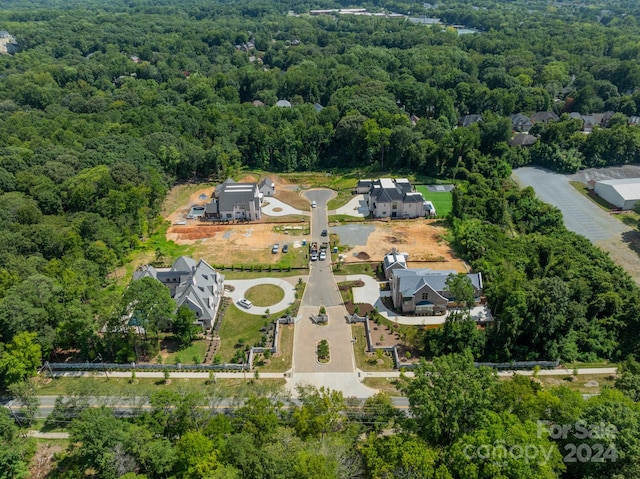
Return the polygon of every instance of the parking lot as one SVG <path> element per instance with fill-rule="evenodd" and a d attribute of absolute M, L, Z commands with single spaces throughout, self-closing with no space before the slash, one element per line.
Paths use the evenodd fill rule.
<path fill-rule="evenodd" d="M 545 202 L 557 207 L 562 211 L 565 227 L 585 237 L 609 253 L 614 261 L 624 268 L 640 284 L 640 256 L 631 248 L 637 248 L 638 232 L 612 216 L 581 194 L 569 182 L 582 180 L 594 178 L 607 178 L 606 169 L 594 170 L 579 173 L 580 176 L 559 174 L 539 167 L 524 167 L 513 170 L 513 177 L 523 186 L 529 186 L 533 187 L 538 197 Z M 619 172 L 620 168 L 612 168 L 611 175 L 615 178 Z"/>

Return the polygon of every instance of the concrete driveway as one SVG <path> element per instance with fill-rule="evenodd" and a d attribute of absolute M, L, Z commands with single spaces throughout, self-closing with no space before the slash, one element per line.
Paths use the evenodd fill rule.
<path fill-rule="evenodd" d="M 385 318 L 393 322 L 404 325 L 440 325 L 444 323 L 447 317 L 452 311 L 448 311 L 447 314 L 439 316 L 424 316 L 402 315 L 388 309 L 382 302 L 382 297 L 390 297 L 390 291 L 381 291 L 379 282 L 367 275 L 350 275 L 345 277 L 344 281 L 355 281 L 360 280 L 364 282 L 364 287 L 352 288 L 353 293 L 354 303 L 367 303 L 372 305 Z M 481 306 L 471 309 L 470 314 L 473 319 L 480 320 L 486 320 L 490 317 L 490 313 L 486 307 Z M 339 282 L 343 279 L 336 278 Z"/>
<path fill-rule="evenodd" d="M 250 314 L 259 315 L 265 314 L 266 309 L 269 309 L 271 315 L 285 310 L 293 304 L 295 300 L 295 288 L 291 283 L 283 279 L 277 278 L 271 278 L 265 277 L 265 278 L 242 280 L 225 280 L 225 285 L 233 286 L 234 291 L 225 291 L 225 296 L 232 298 L 234 304 L 244 311 Z M 284 292 L 284 298 L 280 301 L 269 306 L 264 307 L 254 306 L 249 309 L 245 309 L 237 304 L 240 299 L 244 298 L 247 290 L 254 286 L 262 285 L 269 284 L 280 287 Z"/>
<path fill-rule="evenodd" d="M 331 214 L 344 215 L 363 218 L 368 216 L 370 212 L 367 205 L 367 202 L 364 195 L 361 194 L 353 197 L 348 203 L 341 207 L 333 211 L 328 212 Z"/>
<path fill-rule="evenodd" d="M 270 216 L 304 215 L 309 217 L 310 213 L 307 211 L 303 211 L 295 208 L 273 197 L 268 197 L 263 199 L 263 203 L 261 208 L 263 214 Z"/>

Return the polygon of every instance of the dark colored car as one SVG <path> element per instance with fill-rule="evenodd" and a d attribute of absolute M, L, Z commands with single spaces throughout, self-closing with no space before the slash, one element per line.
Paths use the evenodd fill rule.
<path fill-rule="evenodd" d="M 288 244 L 285 244 L 282 248 L 282 253 L 287 253 L 289 248 L 288 249 Z"/>
<path fill-rule="evenodd" d="M 326 237 L 324 236 L 328 236 L 328 232 L 325 228 L 325 230 L 322 230 L 321 236 Z"/>

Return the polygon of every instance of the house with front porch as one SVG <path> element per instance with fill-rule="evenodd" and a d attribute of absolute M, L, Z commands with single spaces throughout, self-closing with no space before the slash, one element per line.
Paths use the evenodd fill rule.
<path fill-rule="evenodd" d="M 451 275 L 457 275 L 457 271 L 441 271 L 426 269 L 408 269 L 400 267 L 393 270 L 390 276 L 390 288 L 394 308 L 403 313 L 411 313 L 417 315 L 434 315 L 445 314 L 450 305 L 455 304 L 455 299 L 452 294 L 447 288 L 447 278 Z M 466 274 L 474 289 L 475 302 L 479 304 L 482 293 L 482 273 Z"/>

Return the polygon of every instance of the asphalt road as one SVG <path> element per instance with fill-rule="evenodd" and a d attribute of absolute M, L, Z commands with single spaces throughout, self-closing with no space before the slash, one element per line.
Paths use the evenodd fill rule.
<path fill-rule="evenodd" d="M 570 177 L 540 167 L 525 167 L 514 169 L 513 175 L 523 186 L 532 186 L 538 197 L 545 202 L 557 207 L 562 211 L 565 227 L 585 237 L 594 243 L 614 238 L 619 239 L 622 234 L 630 230 L 625 224 L 611 216 L 577 191 L 570 183 Z"/>
<path fill-rule="evenodd" d="M 148 410 L 152 408 L 146 399 L 109 396 L 87 396 L 90 407 L 97 407 L 105 406 L 111 408 L 119 414 L 129 415 L 141 410 Z M 46 418 L 51 414 L 54 408 L 55 400 L 57 396 L 38 396 L 40 403 L 38 418 Z M 212 409 L 221 412 L 239 407 L 241 404 L 233 398 L 216 401 L 207 406 L 202 409 Z M 408 408 L 408 399 L 404 397 L 393 397 L 392 400 L 395 407 L 399 409 L 404 409 Z M 289 404 L 285 407 L 299 406 L 301 402 L 294 398 L 286 400 Z M 14 401 L 9 401 L 5 406 L 13 410 L 19 410 L 19 405 Z M 357 398 L 362 401 L 367 398 Z"/>

